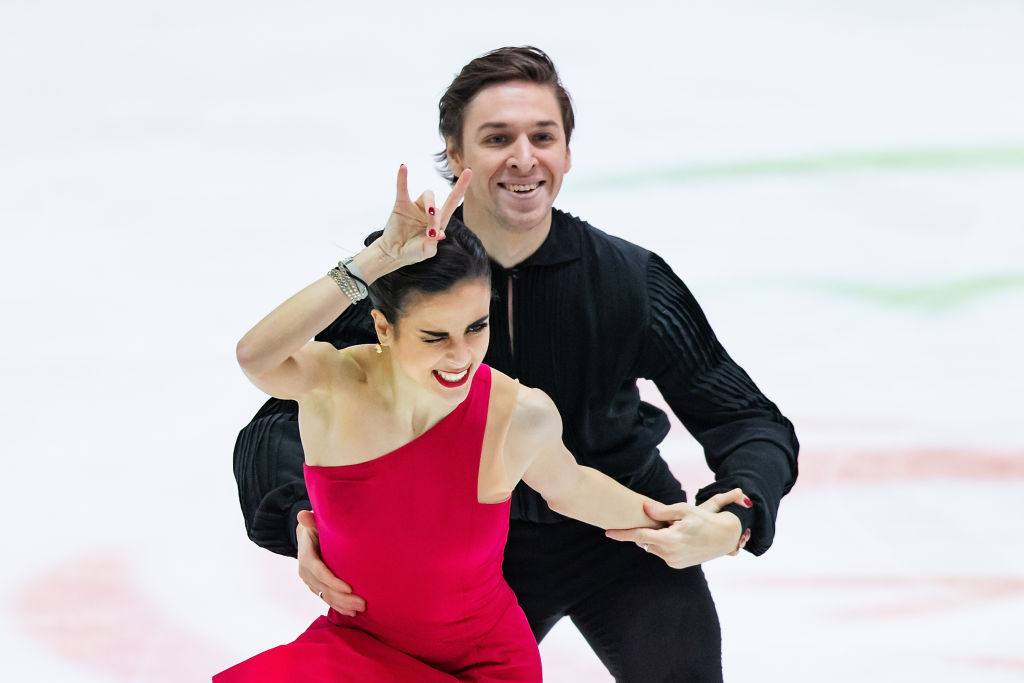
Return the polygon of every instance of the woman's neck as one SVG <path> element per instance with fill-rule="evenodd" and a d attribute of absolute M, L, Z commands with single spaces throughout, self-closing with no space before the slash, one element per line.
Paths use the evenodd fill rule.
<path fill-rule="evenodd" d="M 442 400 L 435 394 L 414 382 L 399 370 L 392 362 L 386 350 L 381 359 L 386 365 L 382 370 L 378 379 L 379 384 L 378 388 L 386 403 L 396 428 L 406 430 L 415 437 L 425 432 L 450 413 L 456 407 Z"/>

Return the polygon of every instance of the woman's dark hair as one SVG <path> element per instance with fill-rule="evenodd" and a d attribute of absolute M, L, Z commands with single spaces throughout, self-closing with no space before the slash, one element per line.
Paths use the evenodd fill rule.
<path fill-rule="evenodd" d="M 369 295 L 373 308 L 380 310 L 391 324 L 396 324 L 403 315 L 410 296 L 417 293 L 432 294 L 447 291 L 464 280 L 482 278 L 489 283 L 491 271 L 489 259 L 480 239 L 458 219 L 452 218 L 445 231 L 445 239 L 440 241 L 435 256 L 401 268 L 379 278 L 368 286 Z M 364 243 L 367 247 L 384 233 L 381 229 L 368 236 Z"/>
<path fill-rule="evenodd" d="M 439 102 L 439 132 L 446 145 L 446 149 L 434 155 L 441 175 L 454 185 L 456 179 L 447 162 L 447 143 L 450 138 L 458 151 L 461 147 L 465 112 L 471 100 L 484 88 L 500 83 L 521 80 L 552 87 L 559 104 L 567 145 L 574 128 L 574 112 L 570 96 L 561 83 L 555 66 L 546 53 L 536 47 L 524 46 L 499 48 L 474 59 L 464 66 L 445 92 Z"/>

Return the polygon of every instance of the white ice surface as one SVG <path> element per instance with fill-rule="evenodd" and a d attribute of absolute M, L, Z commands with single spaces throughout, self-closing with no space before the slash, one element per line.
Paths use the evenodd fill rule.
<path fill-rule="evenodd" d="M 781 509 L 775 546 L 764 557 L 723 558 L 706 568 L 721 613 L 727 681 L 1007 681 L 1024 679 L 1024 553 L 1021 549 L 1024 447 L 1021 425 L 1024 330 L 1024 5 L 1018 2 L 566 2 L 526 6 L 233 2 L 9 2 L 0 3 L 0 365 L 6 561 L 0 565 L 0 679 L 15 681 L 193 681 L 298 634 L 322 607 L 295 576 L 294 561 L 260 550 L 245 539 L 229 462 L 234 436 L 263 400 L 234 365 L 234 341 L 264 312 L 356 246 L 387 214 L 396 166 L 409 164 L 411 187 L 446 191 L 432 169 L 438 96 L 463 62 L 500 44 L 537 44 L 553 55 L 577 108 L 572 168 L 556 205 L 661 253 L 693 289 L 726 348 L 796 423 L 802 443 L 802 478 Z M 886 169 L 836 166 L 816 173 L 767 173 L 674 181 L 653 172 L 733 163 L 920 149 L 972 150 L 991 146 L 1017 150 L 1013 163 Z M 541 645 L 549 682 L 610 680 L 567 619 Z M 706 483 L 698 449 L 678 424 L 662 450 L 691 491 Z"/>

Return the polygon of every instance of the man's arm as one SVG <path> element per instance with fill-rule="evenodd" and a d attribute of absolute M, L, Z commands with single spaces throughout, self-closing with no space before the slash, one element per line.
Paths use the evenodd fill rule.
<path fill-rule="evenodd" d="M 675 414 L 703 447 L 708 465 L 715 474 L 715 482 L 698 491 L 695 503 L 702 504 L 715 495 L 739 488 L 754 502 L 753 509 L 730 503 L 722 509 L 738 516 L 742 528 L 751 532 L 746 548 L 755 555 L 764 553 L 773 541 L 777 512 L 781 499 L 792 487 L 797 476 L 798 441 L 792 424 L 729 356 L 716 337 L 692 294 L 662 259 L 652 254 L 647 271 L 650 306 L 649 327 L 639 375 L 652 379 Z"/>
<path fill-rule="evenodd" d="M 296 532 L 298 511 L 311 509 L 302 471 L 304 457 L 299 435 L 297 417 L 297 402 L 270 398 L 239 434 L 235 443 L 233 465 L 246 530 L 250 539 L 260 546 L 278 554 L 297 556 Z M 330 342 L 337 348 L 375 342 L 376 338 L 369 313 L 369 300 L 363 300 L 348 308 L 326 329 L 316 336 L 316 340 Z"/>

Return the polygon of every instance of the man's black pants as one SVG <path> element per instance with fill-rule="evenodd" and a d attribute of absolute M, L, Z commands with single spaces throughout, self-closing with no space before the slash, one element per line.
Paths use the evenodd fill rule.
<path fill-rule="evenodd" d="M 700 566 L 681 570 L 669 568 L 659 557 L 646 553 L 634 544 L 608 540 L 601 529 L 572 520 L 547 525 L 512 520 L 503 568 L 506 580 L 514 590 L 538 641 L 564 616 L 568 615 L 612 675 L 620 683 L 722 682 L 721 631 L 715 606 Z"/>

